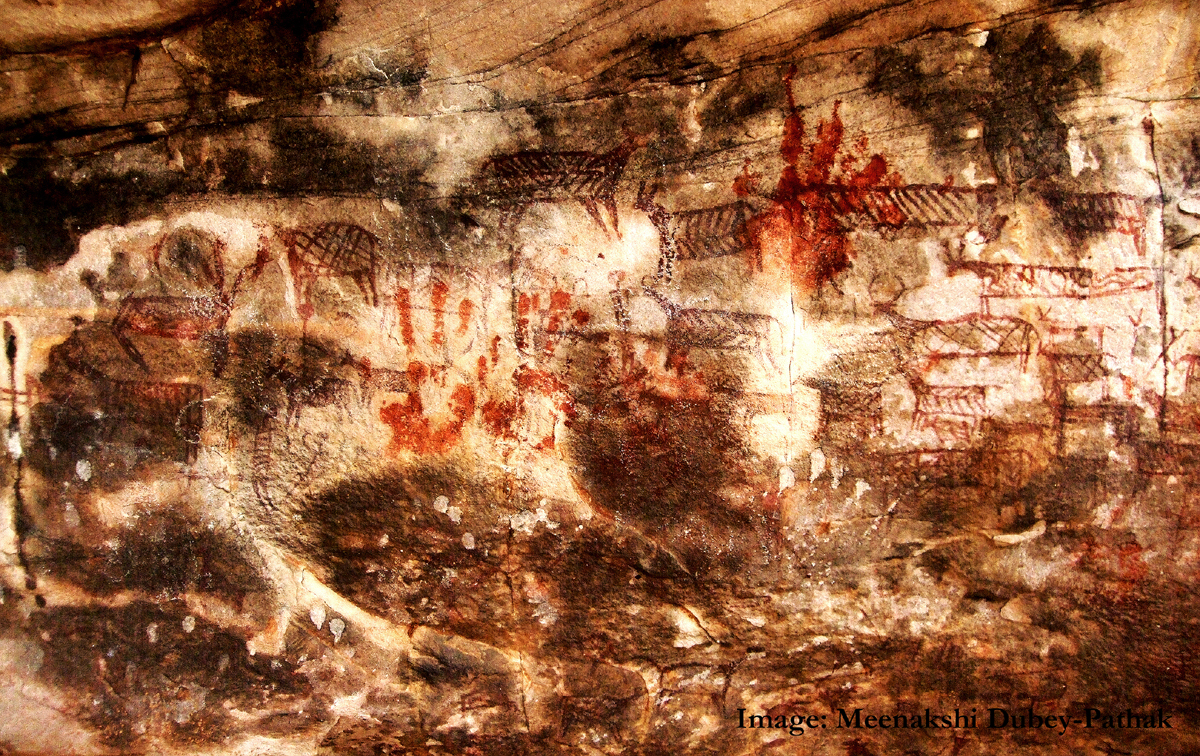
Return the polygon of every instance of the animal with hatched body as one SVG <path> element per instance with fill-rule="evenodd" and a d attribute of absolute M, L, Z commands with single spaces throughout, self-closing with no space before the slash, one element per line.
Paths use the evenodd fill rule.
<path fill-rule="evenodd" d="M 916 431 L 932 430 L 941 442 L 968 442 L 975 430 L 988 414 L 986 403 L 986 387 L 981 385 L 950 386 L 932 385 L 915 379 L 910 384 L 916 399 L 912 425 Z"/>
<path fill-rule="evenodd" d="M 1105 297 L 1126 296 L 1155 290 L 1155 273 L 1150 267 L 1120 267 L 1103 272 L 1080 266 L 1071 267 L 970 261 L 953 261 L 950 266 L 952 270 L 964 269 L 973 272 L 984 281 L 982 295 L 984 299 L 1056 298 L 1081 300 Z"/>
<path fill-rule="evenodd" d="M 760 355 L 765 351 L 767 359 L 773 367 L 777 367 L 771 349 L 764 349 L 764 342 L 769 341 L 774 330 L 782 342 L 782 330 L 778 322 L 771 316 L 754 313 L 681 307 L 669 301 L 658 291 L 650 287 L 643 287 L 644 292 L 656 301 L 668 317 L 666 336 L 667 343 L 673 348 L 693 348 L 738 351 L 750 351 Z"/>
<path fill-rule="evenodd" d="M 737 254 L 744 247 L 743 228 L 754 212 L 746 201 L 739 201 L 710 207 L 687 210 L 669 211 L 654 199 L 658 191 L 657 186 L 648 192 L 646 183 L 642 181 L 634 207 L 645 212 L 658 232 L 660 240 L 660 255 L 657 270 L 652 279 L 652 285 L 662 285 L 671 282 L 677 260 L 702 260 Z"/>
<path fill-rule="evenodd" d="M 1139 257 L 1145 256 L 1147 240 L 1145 201 L 1135 196 L 1114 192 L 1084 193 L 1060 191 L 1045 192 L 1044 197 L 1067 233 L 1076 241 L 1082 241 L 1087 235 L 1114 232 L 1132 238 L 1134 248 Z"/>
<path fill-rule="evenodd" d="M 355 403 L 370 404 L 375 393 L 411 391 L 411 383 L 407 373 L 395 369 L 374 367 L 367 358 L 357 359 L 348 354 L 338 355 L 302 340 L 296 352 L 283 355 L 268 366 L 263 381 L 279 388 L 286 400 L 286 410 L 270 408 L 254 427 L 251 445 L 251 474 L 254 493 L 261 504 L 275 510 L 281 502 L 307 489 L 309 479 L 322 460 L 329 457 L 325 433 L 300 430 L 301 412 L 310 408 L 340 407 L 348 415 L 353 412 Z"/>
<path fill-rule="evenodd" d="M 926 321 L 907 318 L 886 307 L 879 307 L 895 328 L 901 365 L 907 366 L 905 372 L 920 372 L 931 364 L 948 359 L 998 357 L 1017 357 L 1022 371 L 1026 368 L 1039 343 L 1038 333 L 1032 324 L 1022 319 L 974 314 L 952 320 L 940 320 Z"/>
<path fill-rule="evenodd" d="M 799 188 L 800 196 L 819 200 L 836 217 L 842 218 L 853 226 L 934 228 L 941 227 L 977 227 L 986 235 L 998 232 L 1007 220 L 1006 216 L 997 216 L 995 191 L 985 186 L 976 189 L 939 184 L 912 184 L 896 186 L 851 186 L 840 184 L 812 184 Z"/>
<path fill-rule="evenodd" d="M 151 446 L 183 455 L 181 460 L 189 464 L 195 462 L 204 425 L 205 388 L 197 383 L 124 380 L 103 377 L 91 383 L 96 403 L 103 413 L 106 440 L 112 441 L 117 435 L 138 436 L 134 431 L 137 426 L 142 426 L 141 442 L 149 442 Z M 145 427 L 156 429 L 173 426 L 174 435 L 145 434 Z M 59 396 L 59 400 L 70 402 L 72 398 Z"/>
<path fill-rule="evenodd" d="M 220 377 L 228 356 L 228 337 L 225 327 L 232 311 L 234 299 L 248 277 L 257 278 L 270 261 L 267 240 L 262 238 L 255 261 L 241 270 L 228 290 L 224 290 L 223 243 L 214 240 L 212 254 L 202 265 L 189 267 L 203 271 L 196 282 L 200 284 L 201 292 L 183 295 L 126 296 L 121 302 L 116 316 L 111 324 L 112 333 L 125 354 L 144 371 L 150 372 L 149 365 L 131 337 L 137 335 L 180 341 L 208 341 L 213 349 L 213 372 Z M 161 269 L 161 244 L 155 248 L 154 264 Z"/>
<path fill-rule="evenodd" d="M 379 263 L 377 249 L 379 238 L 356 224 L 331 222 L 320 225 L 310 231 L 295 229 L 284 232 L 282 237 L 287 248 L 286 258 L 302 316 L 308 318 L 313 312 L 310 299 L 311 285 L 320 278 L 349 277 L 356 283 L 368 305 L 374 307 L 378 301 L 376 286 Z"/>
<path fill-rule="evenodd" d="M 599 209 L 602 205 L 610 215 L 613 232 L 620 238 L 619 220 L 615 199 L 616 189 L 631 156 L 649 141 L 649 137 L 627 133 L 625 139 L 606 154 L 583 151 L 552 152 L 548 151 L 525 151 L 493 157 L 486 161 L 482 169 L 484 193 L 508 208 L 501 226 L 514 226 L 529 208 L 536 203 L 580 202 L 597 225 L 607 232 L 608 228 Z"/>

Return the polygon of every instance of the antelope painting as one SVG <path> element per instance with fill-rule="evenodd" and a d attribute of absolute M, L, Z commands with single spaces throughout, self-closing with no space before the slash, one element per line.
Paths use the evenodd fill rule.
<path fill-rule="evenodd" d="M 631 135 L 606 154 L 583 151 L 558 152 L 526 151 L 490 158 L 483 166 L 483 180 L 486 193 L 508 208 L 501 225 L 515 226 L 531 206 L 538 203 L 580 202 L 597 225 L 607 232 L 608 228 L 600 211 L 601 205 L 608 211 L 613 231 L 620 238 L 619 222 L 615 198 L 616 189 L 630 157 L 649 140 L 645 137 Z"/>
<path fill-rule="evenodd" d="M 773 335 L 782 340 L 782 328 L 773 317 L 755 313 L 682 307 L 669 301 L 658 291 L 645 287 L 644 292 L 656 301 L 668 317 L 666 340 L 671 347 L 679 349 L 693 348 L 751 352 L 761 357 L 765 354 L 767 361 L 777 369 L 770 345 Z"/>
<path fill-rule="evenodd" d="M 374 307 L 378 300 L 376 285 L 379 264 L 377 250 L 378 238 L 360 226 L 344 223 L 325 223 L 310 231 L 296 230 L 285 233 L 284 238 L 287 248 L 287 261 L 301 313 L 307 318 L 313 314 L 310 298 L 311 286 L 318 278 L 349 277 L 356 283 L 369 306 Z"/>
<path fill-rule="evenodd" d="M 240 271 L 229 290 L 224 291 L 223 244 L 216 242 L 210 259 L 194 264 L 180 265 L 178 260 L 171 260 L 200 285 L 202 291 L 186 295 L 126 296 L 121 302 L 116 316 L 111 324 L 112 333 L 126 355 L 145 372 L 151 372 L 148 364 L 131 337 L 136 335 L 178 341 L 208 341 L 213 348 L 213 369 L 216 376 L 221 376 L 228 354 L 228 337 L 225 326 L 231 314 L 235 296 L 250 275 L 253 279 L 261 274 L 268 260 L 266 244 L 261 245 L 255 262 Z M 161 246 L 154 254 L 155 265 L 160 266 Z"/>
<path fill-rule="evenodd" d="M 644 181 L 640 186 L 635 207 L 647 214 L 659 234 L 660 242 L 660 255 L 657 270 L 653 278 L 654 285 L 666 284 L 672 280 L 677 260 L 703 260 L 741 253 L 744 244 L 743 231 L 745 224 L 753 214 L 749 204 L 741 201 L 711 207 L 670 212 L 654 199 L 657 189 L 648 190 Z"/>

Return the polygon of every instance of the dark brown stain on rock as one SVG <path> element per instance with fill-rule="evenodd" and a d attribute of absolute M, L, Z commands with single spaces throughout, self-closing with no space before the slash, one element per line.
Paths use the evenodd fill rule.
<path fill-rule="evenodd" d="M 948 151 L 960 147 L 967 126 L 976 118 L 983 123 L 983 143 L 1000 183 L 1011 187 L 1036 179 L 1060 179 L 1071 174 L 1066 149 L 1068 130 L 1058 110 L 1089 90 L 1098 88 L 1104 77 L 1100 48 L 1089 47 L 1077 55 L 1066 49 L 1047 24 L 1036 22 L 992 30 L 980 52 L 969 53 L 965 76 L 949 77 L 929 66 L 919 53 L 889 47 L 879 51 L 870 87 L 874 91 L 887 94 L 934 126 L 937 145 Z"/>
<path fill-rule="evenodd" d="M 271 697 L 292 700 L 308 696 L 308 683 L 289 662 L 274 657 L 248 655 L 244 641 L 197 617 L 185 625 L 185 613 L 139 602 L 117 609 L 48 608 L 33 618 L 33 629 L 41 636 L 44 655 L 42 677 L 80 693 L 77 715 L 97 728 L 102 741 L 111 747 L 133 748 L 148 735 L 181 745 L 200 745 L 219 742 L 240 730 L 240 725 L 223 704 L 228 700 L 235 707 L 253 708 Z M 302 730 L 311 725 L 310 716 L 292 716 L 291 730 Z"/>

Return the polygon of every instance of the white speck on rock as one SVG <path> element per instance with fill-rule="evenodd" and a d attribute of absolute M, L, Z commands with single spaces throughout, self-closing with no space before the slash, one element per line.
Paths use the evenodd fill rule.
<path fill-rule="evenodd" d="M 68 503 L 65 508 L 64 517 L 64 521 L 69 527 L 74 528 L 78 527 L 81 523 L 80 515 L 72 504 Z"/>
<path fill-rule="evenodd" d="M 472 550 L 475 548 L 475 540 L 473 534 L 469 532 L 465 532 L 462 537 L 462 544 L 465 549 Z"/>
<path fill-rule="evenodd" d="M 366 700 L 367 695 L 367 691 L 360 691 L 354 694 L 336 697 L 333 701 L 329 708 L 331 713 L 340 717 L 347 717 L 362 716 L 363 706 Z"/>
<path fill-rule="evenodd" d="M 855 486 L 855 498 L 859 499 L 868 491 L 872 490 L 872 487 L 865 481 L 861 480 L 857 480 Z"/>
<path fill-rule="evenodd" d="M 335 617 L 329 621 L 329 631 L 333 634 L 335 643 L 339 642 L 346 628 L 345 622 L 340 618 Z"/>
<path fill-rule="evenodd" d="M 460 508 L 456 506 L 449 506 L 446 512 L 449 518 L 453 523 L 458 524 L 461 520 L 461 514 L 462 512 Z"/>
<path fill-rule="evenodd" d="M 688 648 L 706 643 L 708 639 L 703 630 L 692 616 L 686 612 L 674 608 L 672 612 L 674 621 L 678 631 L 677 635 L 673 642 L 674 648 Z"/>
<path fill-rule="evenodd" d="M 204 709 L 208 690 L 197 684 L 188 682 L 183 684 L 187 692 L 176 697 L 171 708 L 173 709 L 172 718 L 175 723 L 180 724 L 186 723 L 198 712 Z"/>
<path fill-rule="evenodd" d="M 825 455 L 821 449 L 817 448 L 810 453 L 810 474 L 809 479 L 810 483 L 816 481 L 826 469 L 826 459 Z"/>
<path fill-rule="evenodd" d="M 525 585 L 524 590 L 527 597 L 527 602 L 534 605 L 533 617 L 537 618 L 541 625 L 546 626 L 554 624 L 559 618 L 558 612 L 550 602 L 549 597 L 545 589 L 528 573 L 525 577 Z"/>
<path fill-rule="evenodd" d="M 557 610 L 547 600 L 537 604 L 534 609 L 533 616 L 538 619 L 539 623 L 544 626 L 548 626 L 554 624 L 559 617 Z"/>
<path fill-rule="evenodd" d="M 1022 597 L 1018 596 L 1005 604 L 1000 611 L 1000 615 L 1003 619 L 1020 624 L 1031 624 L 1032 621 L 1027 611 Z"/>
<path fill-rule="evenodd" d="M 195 629 L 196 623 L 195 617 L 191 615 L 187 615 L 182 621 L 182 627 L 185 633 L 191 633 Z"/>
<path fill-rule="evenodd" d="M 780 493 L 792 487 L 796 484 L 796 479 L 794 471 L 789 466 L 782 466 L 779 471 L 779 485 L 778 489 Z"/>
<path fill-rule="evenodd" d="M 89 461 L 81 459 L 76 462 L 75 468 L 76 476 L 85 482 L 89 481 L 92 476 L 92 467 Z"/>
<path fill-rule="evenodd" d="M 548 528 L 553 528 L 557 526 L 557 523 L 553 523 L 548 519 L 545 509 L 539 508 L 534 512 L 523 510 L 509 517 L 509 522 L 511 529 L 517 532 L 532 535 L 538 523 L 545 523 Z"/>
<path fill-rule="evenodd" d="M 157 623 L 152 623 L 147 626 L 146 631 L 148 638 L 150 643 L 153 644 L 157 642 L 157 633 L 158 627 Z"/>
<path fill-rule="evenodd" d="M 441 494 L 440 496 L 436 497 L 433 503 L 434 510 L 440 513 L 446 513 L 449 506 L 449 498 Z"/>
<path fill-rule="evenodd" d="M 323 626 L 326 618 L 326 612 L 323 605 L 317 604 L 310 609 L 309 616 L 311 620 L 319 631 Z"/>

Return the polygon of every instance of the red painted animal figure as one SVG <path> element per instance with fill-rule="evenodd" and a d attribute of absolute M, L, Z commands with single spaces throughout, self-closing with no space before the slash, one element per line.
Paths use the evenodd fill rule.
<path fill-rule="evenodd" d="M 251 454 L 251 475 L 252 488 L 258 501 L 269 509 L 276 510 L 281 502 L 297 499 L 306 492 L 314 479 L 312 474 L 321 459 L 326 456 L 326 437 L 321 434 L 306 432 L 297 437 L 278 426 L 279 418 L 265 417 L 255 430 Z"/>
<path fill-rule="evenodd" d="M 1057 298 L 1083 300 L 1114 296 L 1126 296 L 1138 292 L 1154 291 L 1155 277 L 1153 269 L 1146 267 L 1134 267 L 1116 268 L 1106 273 L 1097 273 L 1089 268 L 958 261 L 951 264 L 951 270 L 970 270 L 985 281 L 981 295 L 985 299 Z"/>
<path fill-rule="evenodd" d="M 408 372 L 389 368 L 381 368 L 372 366 L 369 360 L 363 359 L 357 360 L 349 359 L 344 363 L 349 366 L 358 374 L 361 393 L 364 401 L 369 404 L 377 394 L 388 393 L 409 393 L 412 389 L 412 382 Z"/>
<path fill-rule="evenodd" d="M 224 275 L 220 260 L 223 246 L 218 244 L 212 269 L 204 278 L 210 292 L 192 295 L 128 296 L 123 299 L 111 327 L 115 338 L 128 357 L 146 372 L 151 371 L 144 357 L 132 340 L 133 335 L 181 341 L 207 341 L 212 346 L 213 375 L 220 376 L 228 356 L 228 337 L 225 327 L 231 313 L 235 296 L 248 278 L 258 278 L 269 261 L 268 245 L 264 241 L 260 246 L 255 262 L 240 270 L 228 292 L 222 291 Z M 159 264 L 159 256 L 156 250 L 154 263 Z"/>
<path fill-rule="evenodd" d="M 676 349 L 698 348 L 705 349 L 754 352 L 761 357 L 764 351 L 767 359 L 773 367 L 778 368 L 770 348 L 764 350 L 764 342 L 769 342 L 774 330 L 782 342 L 782 330 L 777 321 L 770 316 L 754 313 L 692 308 L 683 308 L 669 301 L 660 293 L 648 287 L 643 290 L 662 307 L 668 318 L 666 340 L 669 346 Z"/>
<path fill-rule="evenodd" d="M 1047 202 L 1055 212 L 1059 221 L 1070 236 L 1079 242 L 1089 234 L 1113 232 L 1132 237 L 1136 253 L 1142 257 L 1146 251 L 1146 221 L 1142 200 L 1133 196 L 1116 192 L 1092 193 L 1056 192 L 1044 194 Z"/>
<path fill-rule="evenodd" d="M 657 270 L 653 277 L 653 286 L 669 283 L 673 276 L 675 264 L 679 260 L 703 260 L 740 253 L 744 246 L 743 229 L 753 213 L 748 203 L 741 201 L 705 208 L 677 211 L 669 211 L 654 199 L 657 188 L 647 191 L 647 183 L 641 182 L 635 207 L 648 215 L 660 237 L 660 255 Z"/>
<path fill-rule="evenodd" d="M 130 334 L 135 334 L 179 341 L 208 340 L 214 349 L 214 373 L 220 375 L 227 355 L 228 341 L 225 326 L 230 314 L 230 302 L 220 296 L 181 297 L 177 296 L 153 296 L 149 297 L 127 297 L 122 302 L 112 326 L 115 338 L 128 356 L 147 373 L 151 371 L 141 352 L 130 338 Z"/>
<path fill-rule="evenodd" d="M 882 386 L 900 371 L 893 350 L 876 349 L 860 351 L 848 351 L 837 354 L 824 366 L 818 375 L 802 379 L 802 383 L 819 391 L 821 398 L 821 419 L 826 428 L 837 424 L 844 435 L 846 431 L 863 437 L 882 431 L 884 414 Z"/>
<path fill-rule="evenodd" d="M 1036 329 L 1026 321 L 1016 318 L 973 315 L 949 321 L 922 321 L 906 318 L 886 308 L 881 308 L 882 312 L 895 326 L 900 359 L 907 373 L 919 373 L 934 363 L 949 359 L 993 357 L 1017 357 L 1023 372 L 1037 348 L 1039 339 Z"/>
<path fill-rule="evenodd" d="M 373 307 L 377 304 L 376 278 L 379 265 L 377 251 L 378 238 L 358 225 L 344 223 L 326 223 L 315 228 L 311 232 L 296 230 L 283 234 L 287 249 L 287 260 L 302 315 L 307 318 L 313 313 L 309 298 L 311 286 L 318 278 L 348 277 L 354 280 L 369 305 Z"/>
<path fill-rule="evenodd" d="M 800 195 L 809 194 L 819 195 L 835 215 L 851 220 L 853 224 L 878 227 L 900 227 L 905 226 L 928 227 L 985 226 L 999 221 L 993 220 L 995 201 L 994 193 L 989 191 L 935 184 L 914 184 L 892 187 L 860 187 L 837 184 L 804 186 L 800 190 Z"/>
<path fill-rule="evenodd" d="M 509 208 L 502 222 L 502 226 L 514 226 L 529 208 L 536 203 L 580 202 L 594 221 L 607 232 L 607 226 L 599 210 L 602 205 L 611 217 L 612 230 L 620 238 L 619 221 L 615 199 L 616 189 L 630 157 L 648 141 L 648 137 L 629 135 L 616 147 L 605 154 L 583 151 L 561 152 L 525 151 L 491 158 L 483 166 L 484 192 Z"/>
<path fill-rule="evenodd" d="M 957 386 L 930 385 L 921 381 L 911 382 L 917 404 L 913 416 L 913 428 L 919 431 L 931 429 L 942 443 L 968 442 L 981 421 L 987 416 L 986 397 L 986 387 L 977 385 Z"/>
<path fill-rule="evenodd" d="M 879 470 L 885 471 L 889 482 L 889 498 L 906 494 L 914 494 L 920 499 L 938 490 L 971 488 L 990 493 L 1015 490 L 1024 486 L 1038 470 L 1038 463 L 1029 452 L 1012 449 L 947 449 L 937 448 L 887 453 L 876 457 Z"/>

